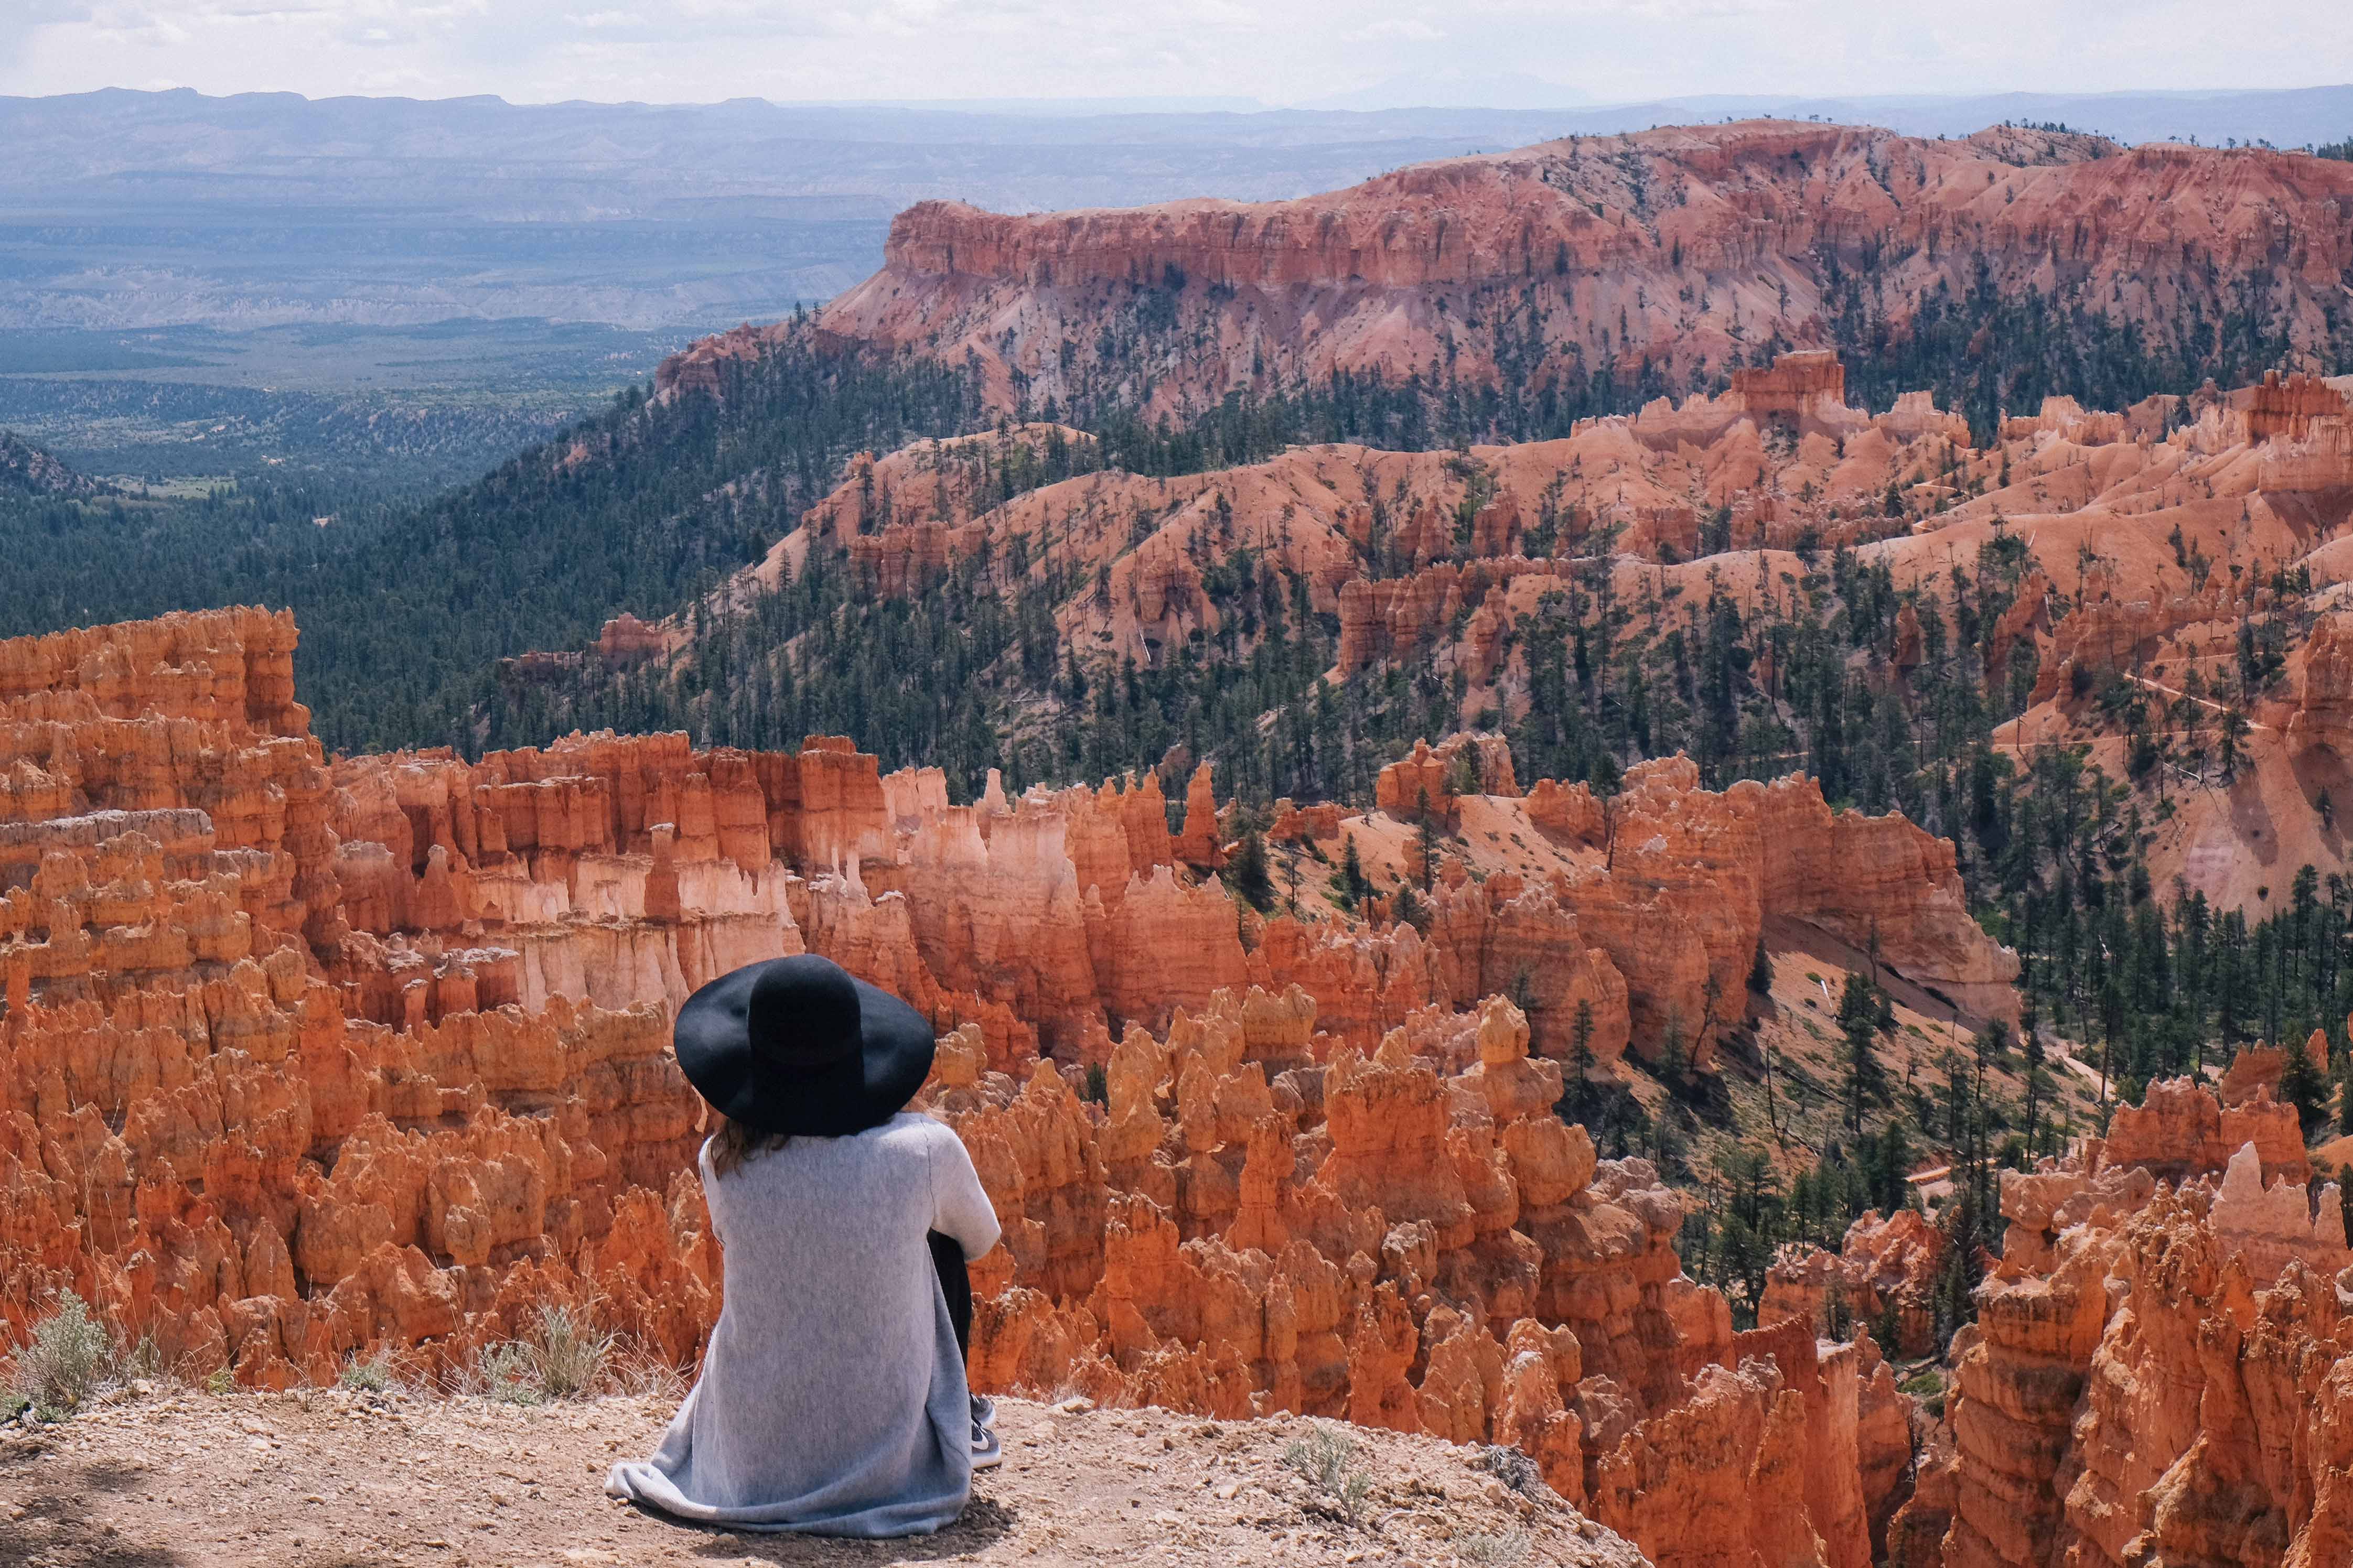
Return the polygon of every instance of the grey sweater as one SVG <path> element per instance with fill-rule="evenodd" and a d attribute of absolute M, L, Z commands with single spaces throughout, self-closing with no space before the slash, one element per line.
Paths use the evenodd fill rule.
<path fill-rule="evenodd" d="M 698 1380 L 650 1458 L 614 1465 L 606 1491 L 681 1517 L 745 1530 L 885 1537 L 934 1532 L 959 1517 L 971 1489 L 970 1418 L 965 1373 L 925 1238 L 934 1229 L 954 1238 L 970 1259 L 995 1247 L 1000 1229 L 963 1143 L 950 1129 L 923 1115 L 902 1112 L 877 1129 L 838 1139 L 799 1137 L 716 1177 L 707 1145 L 699 1163 L 715 1233 L 723 1248 L 723 1304 Z"/>

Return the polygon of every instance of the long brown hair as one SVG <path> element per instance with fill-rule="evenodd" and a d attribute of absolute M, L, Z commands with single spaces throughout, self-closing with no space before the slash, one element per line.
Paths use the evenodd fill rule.
<path fill-rule="evenodd" d="M 758 1155 L 782 1148 L 791 1141 L 788 1134 L 758 1132 L 714 1110 L 716 1127 L 711 1141 L 711 1156 L 714 1175 L 724 1176 Z"/>

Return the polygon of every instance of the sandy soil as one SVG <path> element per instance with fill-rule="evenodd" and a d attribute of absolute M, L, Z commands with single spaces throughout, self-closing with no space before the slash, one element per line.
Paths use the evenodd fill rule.
<path fill-rule="evenodd" d="M 1638 1568 L 1639 1552 L 1533 1482 L 1533 1497 L 1512 1490 L 1478 1466 L 1479 1449 L 1345 1427 L 1372 1485 L 1353 1519 L 1284 1462 L 1285 1450 L 1316 1424 L 1296 1418 L 1220 1424 L 1155 1411 L 1099 1411 L 999 1400 L 1008 1463 L 979 1479 L 964 1520 L 936 1537 L 876 1543 L 741 1534 L 683 1525 L 604 1498 L 601 1479 L 615 1457 L 647 1452 L 670 1412 L 669 1403 L 631 1397 L 536 1407 L 342 1391 L 220 1396 L 185 1391 L 103 1408 L 54 1427 L 0 1431 L 0 1568 L 166 1568 L 216 1564 L 300 1564 L 306 1568 L 538 1564 L 1004 1563 L 1568 1564 L 1575 1568 Z"/>

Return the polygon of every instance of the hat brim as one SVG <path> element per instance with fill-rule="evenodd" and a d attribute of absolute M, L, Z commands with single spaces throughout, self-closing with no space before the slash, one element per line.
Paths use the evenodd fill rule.
<path fill-rule="evenodd" d="M 754 963 L 723 975 L 696 991 L 679 1010 L 674 1029 L 677 1059 L 690 1082 L 712 1108 L 754 1131 L 791 1135 L 847 1136 L 883 1123 L 907 1105 L 929 1074 L 937 1046 L 929 1021 L 902 999 L 852 976 L 860 1008 L 860 1049 L 818 1069 L 779 1070 L 758 1062 L 750 1046 L 748 1024 L 750 998 L 765 963 Z"/>

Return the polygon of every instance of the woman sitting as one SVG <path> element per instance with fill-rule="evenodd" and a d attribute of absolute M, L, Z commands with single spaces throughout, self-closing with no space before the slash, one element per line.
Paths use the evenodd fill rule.
<path fill-rule="evenodd" d="M 723 1249 L 723 1303 L 698 1380 L 650 1458 L 614 1465 L 607 1491 L 687 1520 L 739 1529 L 871 1537 L 931 1533 L 957 1520 L 968 1500 L 972 1472 L 1002 1458 L 987 1402 L 970 1397 L 965 1371 L 971 1300 L 963 1265 L 995 1247 L 1000 1229 L 963 1143 L 945 1125 L 902 1109 L 929 1074 L 934 1033 L 914 1008 L 815 955 L 797 955 L 736 970 L 698 991 L 679 1012 L 675 1037 L 680 1066 L 721 1119 L 699 1162 L 714 1232 Z"/>

